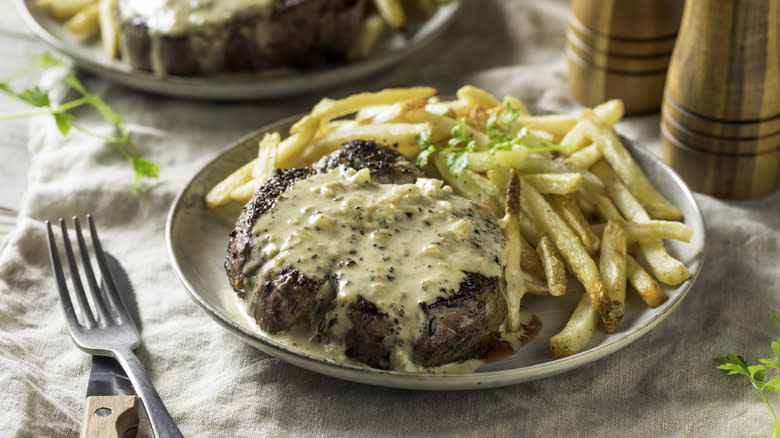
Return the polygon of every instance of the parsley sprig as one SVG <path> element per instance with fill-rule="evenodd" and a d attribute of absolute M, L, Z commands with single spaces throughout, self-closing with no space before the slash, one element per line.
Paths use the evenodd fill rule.
<path fill-rule="evenodd" d="M 718 364 L 717 368 L 727 372 L 728 375 L 741 375 L 747 377 L 753 387 L 760 395 L 769 410 L 773 420 L 773 430 L 772 437 L 777 438 L 780 434 L 780 421 L 768 399 L 767 393 L 776 393 L 780 391 L 780 375 L 766 381 L 766 374 L 767 368 L 780 369 L 780 337 L 771 343 L 771 347 L 778 359 L 758 359 L 763 364 L 748 365 L 742 356 L 732 353 L 725 355 L 727 356 L 712 358 Z M 775 322 L 780 323 L 780 315 L 772 315 L 772 318 Z"/>
<path fill-rule="evenodd" d="M 5 115 L 0 115 L 0 120 L 46 115 L 50 115 L 54 118 L 56 125 L 63 136 L 67 136 L 72 129 L 103 140 L 110 144 L 126 159 L 131 163 L 135 173 L 135 178 L 132 188 L 133 192 L 137 192 L 138 184 L 143 178 L 157 178 L 160 169 L 159 165 L 142 157 L 130 138 L 128 129 L 122 117 L 97 95 L 88 92 L 79 79 L 71 72 L 65 79 L 65 83 L 79 93 L 81 97 L 53 107 L 47 90 L 42 89 L 38 86 L 17 91 L 11 88 L 10 83 L 15 80 L 26 75 L 39 68 L 62 67 L 63 63 L 48 54 L 43 54 L 38 57 L 33 64 L 0 81 L 0 92 L 26 103 L 38 109 L 33 111 L 23 112 Z M 113 125 L 117 134 L 113 136 L 106 136 L 88 130 L 76 123 L 72 110 L 83 105 L 88 105 L 94 108 L 105 120 Z"/>
<path fill-rule="evenodd" d="M 512 127 L 520 114 L 518 110 L 507 104 L 503 111 L 492 113 L 486 123 L 486 132 L 489 142 L 488 147 L 477 147 L 475 140 L 467 140 L 466 118 L 461 118 L 451 131 L 451 137 L 448 141 L 446 148 L 439 148 L 432 143 L 430 131 L 426 131 L 417 137 L 419 153 L 417 160 L 417 166 L 422 168 L 427 165 L 430 155 L 437 151 L 446 151 L 450 152 L 446 157 L 446 164 L 452 175 L 459 176 L 468 166 L 468 154 L 475 152 L 487 152 L 492 155 L 499 151 L 509 151 L 519 147 L 524 147 L 533 152 L 566 149 L 570 147 L 556 144 L 534 135 L 530 132 L 530 126 L 525 126 L 517 132 L 512 131 Z"/>

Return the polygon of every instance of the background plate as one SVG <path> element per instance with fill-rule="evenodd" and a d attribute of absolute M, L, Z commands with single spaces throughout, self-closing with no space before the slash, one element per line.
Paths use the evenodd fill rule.
<path fill-rule="evenodd" d="M 86 70 L 126 86 L 154 93 L 185 98 L 219 100 L 244 100 L 283 97 L 343 84 L 385 69 L 401 61 L 440 34 L 455 15 L 461 3 L 457 0 L 441 6 L 432 18 L 416 25 L 412 23 L 404 33 L 397 33 L 380 41 L 370 57 L 362 61 L 283 76 L 275 76 L 271 74 L 238 74 L 209 77 L 194 77 L 172 76 L 161 78 L 147 72 L 135 70 L 120 60 L 110 59 L 103 51 L 98 40 L 83 42 L 77 37 L 64 29 L 63 25 L 49 16 L 45 11 L 33 5 L 34 0 L 16 0 L 20 13 L 32 31 L 52 47 L 73 59 L 75 63 Z"/>
<path fill-rule="evenodd" d="M 563 327 L 581 294 L 573 291 L 560 298 L 526 296 L 522 302 L 540 318 L 544 326 L 536 338 L 511 356 L 479 368 L 476 372 L 465 374 L 429 374 L 386 371 L 345 364 L 306 354 L 273 341 L 265 336 L 248 321 L 243 310 L 238 307 L 223 267 L 228 240 L 241 206 L 236 204 L 209 211 L 204 204 L 204 196 L 213 185 L 256 156 L 258 142 L 265 133 L 275 131 L 285 134 L 298 116 L 263 128 L 239 140 L 206 165 L 190 182 L 175 201 L 170 211 L 166 228 L 166 237 L 173 268 L 192 298 L 215 320 L 245 342 L 267 353 L 304 368 L 334 377 L 368 384 L 413 389 L 442 390 L 472 389 L 502 386 L 546 377 L 579 367 L 615 352 L 645 334 L 675 309 L 689 290 L 700 271 L 704 252 L 705 230 L 701 213 L 690 190 L 673 171 L 649 152 L 627 139 L 622 140 L 637 162 L 661 193 L 682 210 L 686 223 L 695 230 L 690 243 L 667 241 L 666 246 L 669 252 L 684 263 L 691 273 L 691 278 L 678 287 L 664 287 L 670 298 L 658 308 L 648 309 L 634 291 L 628 291 L 626 314 L 615 333 L 608 335 L 602 330 L 597 330 L 586 349 L 575 355 L 555 360 L 551 358 L 548 346 L 549 338 Z"/>

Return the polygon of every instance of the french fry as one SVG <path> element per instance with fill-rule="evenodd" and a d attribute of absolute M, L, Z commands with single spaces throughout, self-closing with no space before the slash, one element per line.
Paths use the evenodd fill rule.
<path fill-rule="evenodd" d="M 578 206 L 584 215 L 590 219 L 597 214 L 597 209 L 594 197 L 590 196 L 585 190 L 580 190 L 573 195 L 576 202 Z"/>
<path fill-rule="evenodd" d="M 534 186 L 536 190 L 543 194 L 560 194 L 558 195 L 569 194 L 577 191 L 583 186 L 583 176 L 579 173 L 540 173 L 524 175 L 524 179 Z"/>
<path fill-rule="evenodd" d="M 521 234 L 527 242 L 534 246 L 538 246 L 539 242 L 544 235 L 544 234 L 536 225 L 531 218 L 527 214 L 524 209 L 521 209 L 518 216 L 519 221 L 520 225 Z"/>
<path fill-rule="evenodd" d="M 281 141 L 281 137 L 278 133 L 275 132 L 271 133 L 267 133 L 260 142 L 258 148 L 258 158 L 255 167 L 253 168 L 252 175 L 253 179 L 259 184 L 261 184 L 271 176 L 276 166 L 276 159 L 277 149 Z"/>
<path fill-rule="evenodd" d="M 117 11 L 118 5 L 118 0 L 99 0 L 99 21 L 102 45 L 105 53 L 110 58 L 118 58 L 120 54 L 120 34 L 121 30 Z"/>
<path fill-rule="evenodd" d="M 569 226 L 572 231 L 579 237 L 580 241 L 588 253 L 592 256 L 598 253 L 600 245 L 600 240 L 592 230 L 586 219 L 580 210 L 573 198 L 569 196 L 554 195 L 549 197 L 549 201 L 556 212 Z"/>
<path fill-rule="evenodd" d="M 617 215 L 620 215 L 620 213 L 610 198 L 602 194 L 597 193 L 595 194 L 591 194 L 595 202 L 596 209 L 599 214 L 605 221 Z"/>
<path fill-rule="evenodd" d="M 539 228 L 543 230 L 552 240 L 573 273 L 586 290 L 594 306 L 599 312 L 606 328 L 613 325 L 606 319 L 611 316 L 601 312 L 601 304 L 606 298 L 606 290 L 595 262 L 590 256 L 580 242 L 579 238 L 575 235 L 542 196 L 532 186 L 521 179 L 521 189 L 520 193 L 521 203 Z"/>
<path fill-rule="evenodd" d="M 608 299 L 604 300 L 602 304 L 605 313 L 610 316 L 606 319 L 611 323 L 605 327 L 608 333 L 613 333 L 625 312 L 626 264 L 626 232 L 625 223 L 620 216 L 615 216 L 608 221 L 602 241 L 599 259 L 599 269 L 607 291 Z"/>
<path fill-rule="evenodd" d="M 329 133 L 318 139 L 306 147 L 302 154 L 302 159 L 306 162 L 312 162 L 321 157 L 340 148 L 343 143 L 356 139 L 373 140 L 380 144 L 391 146 L 406 154 L 417 152 L 417 137 L 430 128 L 426 123 L 411 124 L 407 123 L 387 123 L 385 124 L 370 124 L 356 125 L 344 130 L 337 130 Z"/>
<path fill-rule="evenodd" d="M 549 344 L 551 353 L 553 358 L 559 358 L 572 355 L 581 351 L 586 347 L 592 336 L 595 330 L 599 320 L 599 314 L 594 307 L 587 292 L 585 292 L 579 300 L 577 305 L 564 328 L 558 333 L 551 337 Z"/>
<path fill-rule="evenodd" d="M 625 218 L 636 223 L 645 223 L 650 221 L 650 217 L 639 202 L 607 164 L 602 159 L 591 168 L 604 182 L 609 195 Z M 667 253 L 661 240 L 648 240 L 640 243 L 640 249 L 657 279 L 664 283 L 671 285 L 677 285 L 688 279 L 690 274 L 684 264 Z"/>
<path fill-rule="evenodd" d="M 564 160 L 565 163 L 584 169 L 588 169 L 596 162 L 603 157 L 601 150 L 596 144 L 592 144 L 574 152 Z"/>
<path fill-rule="evenodd" d="M 537 252 L 541 260 L 547 282 L 550 295 L 555 296 L 561 296 L 566 293 L 567 287 L 566 270 L 558 252 L 548 237 L 544 236 L 540 241 L 537 247 Z"/>
<path fill-rule="evenodd" d="M 627 235 L 628 242 L 639 242 L 663 239 L 673 239 L 685 242 L 689 242 L 693 232 L 692 228 L 680 222 L 670 221 L 660 221 L 653 220 L 643 223 L 626 223 Z M 591 224 L 590 227 L 597 236 L 602 235 L 606 224 Z"/>
<path fill-rule="evenodd" d="M 374 47 L 381 36 L 385 29 L 385 21 L 378 14 L 372 14 L 364 18 L 362 27 L 355 40 L 346 53 L 346 59 L 349 61 L 354 61 L 366 58 L 370 55 Z"/>
<path fill-rule="evenodd" d="M 72 17 L 87 6 L 97 2 L 97 0 L 36 0 L 35 5 L 45 10 L 54 18 L 60 21 L 64 21 Z"/>
<path fill-rule="evenodd" d="M 230 200 L 244 204 L 249 201 L 257 188 L 258 184 L 256 180 L 250 178 L 250 180 L 234 189 L 230 193 Z"/>
<path fill-rule="evenodd" d="M 592 111 L 584 110 L 581 116 L 581 120 L 577 126 L 581 126 L 591 139 L 601 150 L 606 160 L 635 197 L 647 210 L 653 218 L 672 220 L 678 220 L 682 218 L 680 210 L 663 197 L 652 184 L 622 144 L 616 134 L 600 119 Z"/>
<path fill-rule="evenodd" d="M 624 115 L 624 102 L 620 99 L 612 99 L 598 105 L 593 108 L 593 112 L 606 124 L 609 126 L 615 125 Z"/>
<path fill-rule="evenodd" d="M 460 113 L 468 106 L 467 102 L 461 100 L 441 101 L 430 99 L 428 103 L 424 108 L 427 112 L 434 114 L 451 118 L 456 118 L 458 113 Z"/>
<path fill-rule="evenodd" d="M 531 116 L 527 110 L 516 120 L 516 130 L 523 126 L 531 126 L 548 132 L 554 136 L 556 142 L 560 142 L 566 135 L 577 123 L 578 119 L 578 115 L 574 114 L 555 114 Z M 593 110 L 607 125 L 612 126 L 622 118 L 624 111 L 624 106 L 622 100 L 617 99 L 613 99 L 596 106 Z"/>
<path fill-rule="evenodd" d="M 512 168 L 509 173 L 509 178 L 507 183 L 505 215 L 502 221 L 504 234 L 506 239 L 507 255 L 505 274 L 507 286 L 505 296 L 507 304 L 507 326 L 509 332 L 515 332 L 521 329 L 520 310 L 521 300 L 526 291 L 524 279 L 521 269 L 522 249 L 520 232 L 517 217 L 519 209 L 519 180 L 516 172 Z"/>
<path fill-rule="evenodd" d="M 581 174 L 583 178 L 582 184 L 587 191 L 598 193 L 604 193 L 604 183 L 595 175 L 591 171 L 567 164 L 563 162 L 534 156 L 529 156 L 520 163 L 517 163 L 517 170 L 523 174 L 542 173 L 571 173 L 575 172 Z"/>
<path fill-rule="evenodd" d="M 355 112 L 362 108 L 370 106 L 388 105 L 403 101 L 425 99 L 434 95 L 437 90 L 431 87 L 413 87 L 409 88 L 404 88 L 386 89 L 376 92 L 370 92 L 355 94 L 339 100 L 324 99 L 314 106 L 311 116 L 327 122 L 332 119 L 337 118 Z"/>
<path fill-rule="evenodd" d="M 513 168 L 518 164 L 522 164 L 528 155 L 527 150 L 523 149 L 508 151 L 497 151 L 493 154 L 486 152 L 473 152 L 467 155 L 468 164 L 468 168 L 476 172 L 487 172 L 492 169 L 503 169 L 508 172 L 508 169 Z"/>
<path fill-rule="evenodd" d="M 524 272 L 524 280 L 526 287 L 526 293 L 529 294 L 539 296 L 549 296 L 550 292 L 546 281 L 542 280 L 535 276 Z"/>
<path fill-rule="evenodd" d="M 257 162 L 256 158 L 235 171 L 226 178 L 213 187 L 205 196 L 205 203 L 208 208 L 214 208 L 228 203 L 231 199 L 231 193 L 236 189 L 252 180 L 252 173 Z"/>
<path fill-rule="evenodd" d="M 280 168 L 286 168 L 299 167 L 308 164 L 300 158 L 302 151 L 310 142 L 312 138 L 300 133 L 291 135 L 284 139 L 278 146 L 277 151 L 276 165 Z"/>
<path fill-rule="evenodd" d="M 485 109 L 491 109 L 500 106 L 500 104 L 492 94 L 480 88 L 470 85 L 465 85 L 456 91 L 456 96 L 460 99 L 467 102 L 471 106 L 479 106 Z"/>
<path fill-rule="evenodd" d="M 668 297 L 662 288 L 658 284 L 639 264 L 632 256 L 627 255 L 626 260 L 627 280 L 637 291 L 643 300 L 649 307 L 654 308 L 666 301 Z"/>
<path fill-rule="evenodd" d="M 396 123 L 409 122 L 406 118 L 406 113 L 412 110 L 424 108 L 427 104 L 426 100 L 411 100 L 388 105 L 372 107 L 368 107 L 360 109 L 355 116 L 355 120 L 361 123 L 369 123 L 373 124 L 384 123 Z"/>
<path fill-rule="evenodd" d="M 502 104 L 505 106 L 510 106 L 518 112 L 519 116 L 526 116 L 530 114 L 529 110 L 523 101 L 516 97 L 509 95 L 503 97 Z"/>
<path fill-rule="evenodd" d="M 93 2 L 80 10 L 66 21 L 65 20 L 64 26 L 67 30 L 77 35 L 82 38 L 87 38 L 100 33 L 99 5 L 97 2 Z"/>
<path fill-rule="evenodd" d="M 374 4 L 377 10 L 385 21 L 394 29 L 398 30 L 404 28 L 406 20 L 404 10 L 399 0 L 374 0 Z"/>

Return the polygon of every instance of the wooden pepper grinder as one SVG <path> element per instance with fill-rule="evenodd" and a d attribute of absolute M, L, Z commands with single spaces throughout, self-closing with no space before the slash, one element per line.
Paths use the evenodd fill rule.
<path fill-rule="evenodd" d="M 573 94 L 585 106 L 594 106 L 613 97 L 624 100 L 626 115 L 658 111 L 661 104 L 665 78 L 678 30 L 683 9 L 684 0 L 572 0 L 567 36 L 566 51 L 569 68 L 569 83 Z"/>
<path fill-rule="evenodd" d="M 681 28 L 669 67 L 662 107 L 661 131 L 665 159 L 694 190 L 728 198 L 745 198 L 767 194 L 780 186 L 780 0 L 687 0 L 685 6 Z"/>

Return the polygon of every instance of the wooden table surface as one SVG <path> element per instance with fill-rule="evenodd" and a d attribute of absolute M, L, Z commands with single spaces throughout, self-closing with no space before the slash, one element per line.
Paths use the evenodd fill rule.
<path fill-rule="evenodd" d="M 0 208 L 18 210 L 21 198 L 26 186 L 27 171 L 29 164 L 27 145 L 29 137 L 29 119 L 0 120 Z M 0 5 L 0 73 L 0 78 L 4 79 L 13 73 L 27 66 L 35 56 L 48 50 L 44 43 L 30 31 L 22 20 L 14 0 L 1 0 Z M 0 115 L 29 110 L 29 106 L 4 95 L 0 95 Z M 12 82 L 13 87 L 33 85 L 36 79 L 31 76 Z"/>

